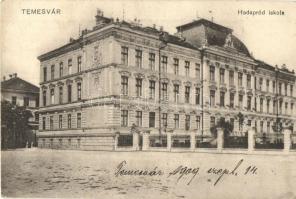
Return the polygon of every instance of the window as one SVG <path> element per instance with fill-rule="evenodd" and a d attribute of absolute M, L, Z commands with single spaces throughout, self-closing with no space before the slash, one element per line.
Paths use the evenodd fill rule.
<path fill-rule="evenodd" d="M 77 99 L 78 101 L 81 100 L 81 82 L 78 82 L 77 85 Z"/>
<path fill-rule="evenodd" d="M 234 108 L 234 96 L 235 94 L 234 93 L 230 93 L 230 108 Z"/>
<path fill-rule="evenodd" d="M 266 80 L 266 92 L 269 92 L 269 80 Z"/>
<path fill-rule="evenodd" d="M 150 99 L 154 99 L 155 97 L 155 81 L 153 80 L 149 80 L 149 97 Z"/>
<path fill-rule="evenodd" d="M 285 96 L 287 96 L 287 91 L 288 89 L 287 88 L 288 86 L 286 82 L 285 84 Z"/>
<path fill-rule="evenodd" d="M 67 87 L 68 95 L 68 102 L 69 104 L 72 100 L 72 85 L 68 85 Z"/>
<path fill-rule="evenodd" d="M 78 56 L 77 59 L 77 71 L 78 73 L 81 72 L 81 67 L 82 63 L 81 56 Z"/>
<path fill-rule="evenodd" d="M 43 106 L 46 106 L 47 102 L 46 101 L 47 97 L 46 96 L 46 90 L 43 90 L 42 94 L 43 102 Z"/>
<path fill-rule="evenodd" d="M 256 112 L 257 110 L 257 98 L 255 96 L 254 101 L 254 108 Z"/>
<path fill-rule="evenodd" d="M 167 124 L 168 126 L 167 121 L 167 117 L 168 117 L 167 113 L 162 113 L 162 119 L 161 117 L 162 124 L 164 128 L 167 128 Z"/>
<path fill-rule="evenodd" d="M 190 86 L 185 86 L 185 103 L 190 103 Z"/>
<path fill-rule="evenodd" d="M 97 61 L 98 59 L 99 51 L 98 50 L 98 46 L 95 46 L 94 49 L 94 61 Z"/>
<path fill-rule="evenodd" d="M 60 62 L 59 67 L 59 77 L 62 77 L 63 75 L 63 62 Z"/>
<path fill-rule="evenodd" d="M 224 78 L 225 76 L 225 69 L 221 68 L 220 69 L 220 84 L 224 84 L 225 82 Z"/>
<path fill-rule="evenodd" d="M 53 116 L 50 116 L 50 130 L 53 130 Z"/>
<path fill-rule="evenodd" d="M 121 110 L 121 126 L 125 126 L 124 127 L 128 126 L 128 111 L 126 110 Z"/>
<path fill-rule="evenodd" d="M 179 85 L 178 84 L 174 84 L 174 102 L 178 103 L 179 101 Z"/>
<path fill-rule="evenodd" d="M 270 99 L 267 99 L 267 105 L 266 103 L 267 107 L 266 106 L 267 109 L 267 113 L 269 113 L 270 105 Z"/>
<path fill-rule="evenodd" d="M 210 128 L 215 126 L 215 117 L 211 116 L 213 117 L 210 117 Z"/>
<path fill-rule="evenodd" d="M 52 89 L 54 88 L 50 89 L 50 100 L 51 98 L 50 103 L 52 104 L 56 103 L 54 101 L 54 96 L 55 98 L 54 93 L 54 89 Z"/>
<path fill-rule="evenodd" d="M 175 129 L 179 128 L 179 114 L 174 114 L 174 127 Z"/>
<path fill-rule="evenodd" d="M 141 68 L 142 66 L 142 51 L 140 50 L 136 50 L 136 58 L 135 56 L 136 60 L 136 61 L 135 65 L 136 63 L 136 67 Z"/>
<path fill-rule="evenodd" d="M 24 106 L 27 107 L 29 106 L 29 97 L 25 97 L 23 98 L 24 100 Z"/>
<path fill-rule="evenodd" d="M 68 73 L 69 75 L 72 74 L 72 59 L 68 59 Z"/>
<path fill-rule="evenodd" d="M 273 89 L 273 93 L 275 93 L 275 82 L 274 80 L 272 85 Z"/>
<path fill-rule="evenodd" d="M 124 95 L 128 95 L 128 77 L 124 76 L 121 76 L 121 94 Z"/>
<path fill-rule="evenodd" d="M 166 73 L 167 71 L 167 62 L 168 64 L 167 60 L 168 62 L 167 56 L 162 56 L 161 59 L 161 72 L 162 72 Z"/>
<path fill-rule="evenodd" d="M 17 97 L 16 96 L 12 96 L 12 104 L 15 105 L 16 105 L 17 101 Z"/>
<path fill-rule="evenodd" d="M 45 130 L 46 128 L 46 118 L 44 116 L 42 119 L 42 130 Z"/>
<path fill-rule="evenodd" d="M 293 97 L 293 85 L 290 85 L 290 96 Z"/>
<path fill-rule="evenodd" d="M 77 113 L 77 128 L 81 128 L 81 113 Z"/>
<path fill-rule="evenodd" d="M 254 82 L 255 88 L 256 90 L 258 85 L 257 84 L 257 79 L 258 78 L 254 77 Z"/>
<path fill-rule="evenodd" d="M 249 74 L 247 74 L 247 88 L 250 89 L 251 87 L 251 75 Z"/>
<path fill-rule="evenodd" d="M 215 81 L 215 66 L 210 66 L 210 81 Z"/>
<path fill-rule="evenodd" d="M 189 76 L 190 70 L 190 62 L 189 61 L 185 61 L 185 75 L 188 76 Z"/>
<path fill-rule="evenodd" d="M 126 47 L 122 46 L 121 49 L 121 62 L 122 64 L 127 66 L 128 64 L 128 47 Z"/>
<path fill-rule="evenodd" d="M 63 123 L 62 119 L 62 115 L 59 115 L 59 129 L 62 129 L 62 121 Z"/>
<path fill-rule="evenodd" d="M 154 72 L 155 68 L 155 54 L 153 53 L 149 53 L 149 66 L 150 70 L 153 70 Z"/>
<path fill-rule="evenodd" d="M 68 129 L 70 129 L 72 125 L 71 124 L 72 120 L 71 122 L 71 114 L 68 114 L 68 122 L 67 120 L 68 125 Z"/>
<path fill-rule="evenodd" d="M 142 126 L 142 111 L 136 111 L 136 125 L 140 127 Z"/>
<path fill-rule="evenodd" d="M 263 110 L 263 98 L 260 98 L 260 111 L 262 114 Z"/>
<path fill-rule="evenodd" d="M 59 104 L 62 104 L 63 102 L 63 88 L 61 85 L 59 88 Z"/>
<path fill-rule="evenodd" d="M 270 133 L 270 122 L 268 120 L 267 125 L 267 133 Z"/>
<path fill-rule="evenodd" d="M 288 112 L 288 102 L 286 102 L 285 105 L 285 113 L 287 116 Z"/>
<path fill-rule="evenodd" d="M 250 112 L 251 108 L 252 98 L 253 97 L 249 96 L 247 98 L 247 110 L 249 110 Z"/>
<path fill-rule="evenodd" d="M 239 108 L 242 109 L 243 107 L 243 95 L 239 95 Z"/>
<path fill-rule="evenodd" d="M 220 92 L 220 107 L 224 107 L 225 105 L 225 92 Z"/>
<path fill-rule="evenodd" d="M 293 115 L 294 111 L 294 103 L 291 103 L 290 107 L 291 105 L 291 115 Z"/>
<path fill-rule="evenodd" d="M 51 68 L 51 80 L 55 79 L 54 78 L 55 69 L 55 65 L 52 65 Z"/>
<path fill-rule="evenodd" d="M 195 102 L 197 105 L 200 105 L 200 88 L 196 88 Z"/>
<path fill-rule="evenodd" d="M 253 121 L 249 120 L 248 119 L 247 124 L 250 128 L 251 126 L 251 122 Z"/>
<path fill-rule="evenodd" d="M 142 95 L 142 79 L 138 78 L 136 78 L 136 95 L 137 97 L 141 97 Z"/>
<path fill-rule="evenodd" d="M 282 92 L 281 93 L 282 84 L 280 82 L 278 88 L 279 86 L 279 90 L 278 92 L 281 96 Z"/>
<path fill-rule="evenodd" d="M 276 100 L 273 100 L 273 114 L 276 114 L 276 108 L 277 108 L 276 104 Z"/>
<path fill-rule="evenodd" d="M 259 80 L 259 90 L 261 91 L 262 90 L 263 80 L 261 77 Z"/>
<path fill-rule="evenodd" d="M 47 68 L 45 66 L 43 69 L 43 78 L 44 82 L 47 81 Z"/>
<path fill-rule="evenodd" d="M 190 128 L 190 115 L 185 115 L 185 130 L 189 130 Z"/>
<path fill-rule="evenodd" d="M 162 100 L 166 100 L 168 96 L 167 89 L 168 84 L 164 82 L 163 81 L 162 86 L 161 90 L 162 88 L 162 92 L 161 95 L 162 93 L 161 98 Z"/>
<path fill-rule="evenodd" d="M 196 127 L 199 131 L 200 127 L 200 116 L 196 116 Z"/>
<path fill-rule="evenodd" d="M 174 59 L 174 73 L 175 75 L 179 75 L 179 59 L 175 58 Z"/>
<path fill-rule="evenodd" d="M 230 118 L 230 123 L 233 128 L 234 126 L 234 118 Z"/>
<path fill-rule="evenodd" d="M 154 127 L 155 127 L 155 112 L 149 112 L 149 128 Z"/>
<path fill-rule="evenodd" d="M 263 121 L 260 121 L 260 130 L 263 134 L 263 123 L 264 125 Z"/>
<path fill-rule="evenodd" d="M 240 71 L 238 74 L 238 86 L 242 87 L 242 81 L 243 75 Z"/>
<path fill-rule="evenodd" d="M 215 106 L 215 92 L 216 91 L 212 90 L 210 92 L 210 106 L 213 107 Z"/>
<path fill-rule="evenodd" d="M 195 75 L 197 79 L 197 81 L 200 81 L 200 64 L 196 63 L 195 66 Z"/>
<path fill-rule="evenodd" d="M 234 71 L 229 71 L 229 83 L 230 85 L 234 85 Z"/>

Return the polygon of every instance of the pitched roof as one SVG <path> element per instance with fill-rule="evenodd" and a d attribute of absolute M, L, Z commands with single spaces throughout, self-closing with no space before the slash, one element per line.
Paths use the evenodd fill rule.
<path fill-rule="evenodd" d="M 197 26 L 202 24 L 208 27 L 210 27 L 214 29 L 216 29 L 223 32 L 230 33 L 234 30 L 231 29 L 221 25 L 208 20 L 203 18 L 202 18 L 198 20 L 195 20 L 192 22 L 176 27 L 178 31 L 189 29 L 193 26 Z"/>
<path fill-rule="evenodd" d="M 13 78 L 6 80 L 2 82 L 1 83 L 1 91 L 4 90 L 11 90 L 27 92 L 35 93 L 39 93 L 39 87 L 36 86 L 18 77 L 13 77 Z"/>

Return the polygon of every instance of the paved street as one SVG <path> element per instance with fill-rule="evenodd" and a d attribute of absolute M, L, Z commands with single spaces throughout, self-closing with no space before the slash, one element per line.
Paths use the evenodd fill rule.
<path fill-rule="evenodd" d="M 284 198 L 296 199 L 296 155 L 253 155 L 193 153 L 136 152 L 112 152 L 90 151 L 68 151 L 37 149 L 2 151 L 2 196 L 15 197 L 69 197 L 118 198 L 188 198 L 237 198 Z M 135 171 L 133 176 L 121 173 L 115 176 L 119 164 L 125 160 L 126 162 L 120 170 L 134 170 L 161 171 L 162 175 L 141 175 Z M 254 193 L 254 189 L 262 191 Z M 221 171 L 225 171 L 221 177 Z"/>

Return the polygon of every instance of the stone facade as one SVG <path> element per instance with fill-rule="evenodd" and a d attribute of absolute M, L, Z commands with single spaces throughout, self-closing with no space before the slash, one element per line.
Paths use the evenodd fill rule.
<path fill-rule="evenodd" d="M 256 127 L 257 132 L 264 132 L 273 133 L 272 127 L 279 115 L 282 123 L 295 126 L 296 113 L 294 104 L 295 98 L 295 74 L 285 69 L 279 69 L 254 59 L 243 44 L 238 39 L 231 35 L 232 30 L 203 19 L 195 24 L 186 24 L 177 28 L 179 32 L 174 36 L 166 33 L 160 37 L 162 31 L 149 27 L 143 27 L 138 24 L 106 18 L 101 13 L 96 16 L 97 24 L 92 30 L 83 30 L 81 36 L 62 47 L 37 57 L 41 63 L 40 69 L 41 73 L 40 111 L 38 141 L 39 147 L 64 148 L 91 150 L 111 150 L 115 148 L 117 134 L 130 134 L 133 124 L 142 133 L 150 130 L 150 135 L 162 133 L 172 132 L 179 134 L 210 134 L 210 127 L 222 117 L 233 122 L 235 131 L 239 131 L 237 115 L 240 111 L 245 117 L 244 130 L 250 126 Z M 277 104 L 282 101 L 282 111 L 272 105 L 275 99 Z M 273 91 L 273 81 L 277 85 Z M 281 94 L 279 94 L 279 85 L 281 85 Z M 288 102 L 288 109 L 284 108 Z M 213 40 L 213 35 L 218 37 Z"/>

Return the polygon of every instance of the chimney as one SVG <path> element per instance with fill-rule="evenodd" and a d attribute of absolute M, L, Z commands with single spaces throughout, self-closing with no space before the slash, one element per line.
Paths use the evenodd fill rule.
<path fill-rule="evenodd" d="M 9 75 L 10 80 L 13 76 L 12 74 L 9 74 Z"/>
<path fill-rule="evenodd" d="M 111 18 L 108 18 L 104 17 L 103 11 L 99 9 L 97 9 L 97 15 L 95 16 L 96 22 L 96 26 L 102 26 L 111 22 Z"/>
<path fill-rule="evenodd" d="M 160 26 L 160 31 L 163 31 L 163 26 Z"/>
<path fill-rule="evenodd" d="M 3 75 L 3 81 L 7 80 L 6 79 L 5 75 L 4 77 Z"/>
<path fill-rule="evenodd" d="M 17 73 L 16 73 L 13 74 L 15 79 L 17 77 Z"/>
<path fill-rule="evenodd" d="M 70 37 L 69 41 L 71 44 L 74 40 L 72 37 Z"/>
<path fill-rule="evenodd" d="M 153 24 L 153 28 L 156 29 L 156 24 Z"/>

